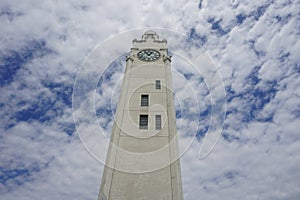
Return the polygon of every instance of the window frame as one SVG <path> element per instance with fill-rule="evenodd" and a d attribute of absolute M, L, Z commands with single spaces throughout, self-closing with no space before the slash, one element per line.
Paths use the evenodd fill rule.
<path fill-rule="evenodd" d="M 161 80 L 155 80 L 155 88 L 156 90 L 160 90 L 161 88 Z"/>
<path fill-rule="evenodd" d="M 143 130 L 147 130 L 148 128 L 149 123 L 149 119 L 148 115 L 144 114 L 140 114 L 139 117 L 139 129 Z"/>
<path fill-rule="evenodd" d="M 147 94 L 142 94 L 141 96 L 141 100 L 140 105 L 143 107 L 148 107 L 149 105 L 149 95 Z"/>
<path fill-rule="evenodd" d="M 162 116 L 160 115 L 155 115 L 155 130 L 161 130 L 162 128 Z"/>

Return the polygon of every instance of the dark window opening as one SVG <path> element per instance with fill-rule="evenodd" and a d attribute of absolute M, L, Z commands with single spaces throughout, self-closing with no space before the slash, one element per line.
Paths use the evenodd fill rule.
<path fill-rule="evenodd" d="M 148 129 L 148 115 L 140 115 L 139 126 L 140 129 Z"/>
<path fill-rule="evenodd" d="M 141 106 L 148 106 L 149 104 L 149 95 L 141 95 Z"/>
<path fill-rule="evenodd" d="M 161 130 L 161 115 L 155 115 L 155 126 L 156 130 Z"/>
<path fill-rule="evenodd" d="M 161 84 L 160 80 L 156 80 L 155 83 L 156 90 L 157 89 L 161 89 Z"/>

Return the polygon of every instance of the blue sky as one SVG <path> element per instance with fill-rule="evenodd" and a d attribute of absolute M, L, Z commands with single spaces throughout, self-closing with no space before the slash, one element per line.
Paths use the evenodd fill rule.
<path fill-rule="evenodd" d="M 298 199 L 300 195 L 299 173 L 300 161 L 299 153 L 300 149 L 299 121 L 300 113 L 300 77 L 300 31 L 299 0 L 270 0 L 248 1 L 231 0 L 189 1 L 155 0 L 125 1 L 33 1 L 4 0 L 0 4 L 0 120 L 0 191 L 1 199 L 9 200 L 46 199 L 80 199 L 91 200 L 97 198 L 103 167 L 85 148 L 77 133 L 73 118 L 72 99 L 76 77 L 85 58 L 96 46 L 124 32 L 141 28 L 154 28 L 182 33 L 187 38 L 186 42 L 195 44 L 195 51 L 205 49 L 214 63 L 215 69 L 220 75 L 226 98 L 226 107 L 225 120 L 222 126 L 222 134 L 214 148 L 206 158 L 199 159 L 199 150 L 210 130 L 208 125 L 212 114 L 217 115 L 220 108 L 220 119 L 224 108 L 215 106 L 211 101 L 211 95 L 215 94 L 217 104 L 222 101 L 222 95 L 217 95 L 219 82 L 210 89 L 211 83 L 206 81 L 210 71 L 199 75 L 178 55 L 173 57 L 175 102 L 177 113 L 177 123 L 180 143 L 184 145 L 197 136 L 195 141 L 181 158 L 183 186 L 185 199 L 195 200 L 200 198 L 207 199 Z M 88 127 L 92 130 L 100 129 L 108 137 L 112 124 L 112 112 L 117 104 L 116 97 L 119 92 L 124 65 L 123 57 L 116 58 L 96 85 L 96 109 L 97 123 Z M 96 141 L 93 134 L 86 138 L 89 145 L 94 145 L 101 155 L 106 155 L 106 141 Z M 130 49 L 132 37 L 119 44 L 121 49 Z M 139 37 L 144 31 L 137 32 L 134 37 Z M 171 46 L 171 38 L 166 38 Z M 198 126 L 198 130 L 194 127 L 195 122 Z M 118 56 L 124 56 L 124 51 Z"/>

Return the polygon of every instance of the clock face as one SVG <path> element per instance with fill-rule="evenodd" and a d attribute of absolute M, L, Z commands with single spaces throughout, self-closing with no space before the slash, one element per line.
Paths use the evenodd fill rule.
<path fill-rule="evenodd" d="M 143 60 L 144 61 L 148 61 L 148 62 L 157 60 L 158 58 L 159 60 L 160 54 L 158 51 L 151 49 L 145 49 L 143 50 L 142 50 L 137 54 L 139 59 Z"/>

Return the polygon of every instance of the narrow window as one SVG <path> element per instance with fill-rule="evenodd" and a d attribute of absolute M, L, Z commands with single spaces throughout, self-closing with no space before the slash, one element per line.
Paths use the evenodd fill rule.
<path fill-rule="evenodd" d="M 148 129 L 148 115 L 140 115 L 139 128 L 142 129 Z"/>
<path fill-rule="evenodd" d="M 141 95 L 141 106 L 148 106 L 149 104 L 149 95 Z"/>
<path fill-rule="evenodd" d="M 155 83 L 156 90 L 157 89 L 161 89 L 161 84 L 160 80 L 156 80 Z"/>
<path fill-rule="evenodd" d="M 161 130 L 161 115 L 155 115 L 155 126 L 156 130 Z"/>

